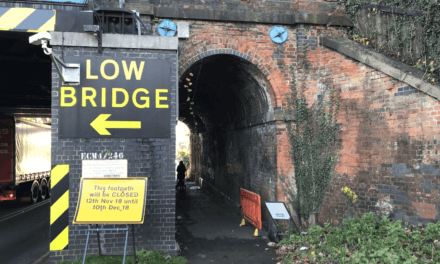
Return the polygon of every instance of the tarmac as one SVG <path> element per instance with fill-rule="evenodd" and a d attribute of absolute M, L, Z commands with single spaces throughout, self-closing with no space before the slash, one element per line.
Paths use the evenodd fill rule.
<path fill-rule="evenodd" d="M 277 255 L 272 247 L 266 246 L 270 242 L 267 236 L 267 232 L 263 230 L 258 230 L 258 236 L 254 236 L 255 227 L 246 221 L 246 225 L 240 227 L 242 218 L 213 195 L 207 192 L 203 187 L 198 189 L 190 187 L 196 186 L 193 182 L 186 182 L 186 191 L 176 190 L 176 239 L 180 248 L 180 255 L 185 257 L 188 261 L 188 264 L 205 264 L 209 263 L 222 264 L 272 264 L 277 263 L 276 259 Z"/>
<path fill-rule="evenodd" d="M 279 262 L 275 260 L 278 256 L 275 252 L 273 247 L 266 246 L 270 242 L 267 236 L 267 232 L 263 230 L 258 230 L 258 237 L 254 237 L 255 227 L 247 222 L 245 226 L 239 227 L 242 220 L 241 216 L 235 213 L 219 199 L 202 188 L 198 189 L 190 189 L 195 186 L 194 182 L 186 182 L 186 191 L 176 191 L 176 239 L 180 247 L 180 251 L 179 255 L 183 256 L 188 260 L 187 264 L 206 264 L 210 263 L 221 264 L 274 264 Z M 49 263 L 49 252 L 31 264 L 44 264 Z"/>

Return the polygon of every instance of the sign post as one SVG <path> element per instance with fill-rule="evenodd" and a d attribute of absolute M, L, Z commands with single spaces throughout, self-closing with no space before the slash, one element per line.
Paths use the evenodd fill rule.
<path fill-rule="evenodd" d="M 147 190 L 147 178 L 133 178 L 82 178 L 81 181 L 77 207 L 72 224 L 96 224 L 96 229 L 91 229 L 89 225 L 83 263 L 84 264 L 86 256 L 90 232 L 97 232 L 98 239 L 99 255 L 101 255 L 99 231 L 126 231 L 126 236 L 123 263 L 125 262 L 129 228 L 128 224 L 132 224 L 134 257 L 137 264 L 136 257 L 134 235 L 134 224 L 141 224 L 144 222 Z M 98 224 L 127 224 L 126 228 L 98 228 Z"/>
<path fill-rule="evenodd" d="M 285 205 L 283 202 L 273 202 L 265 201 L 265 204 L 274 222 L 275 226 L 277 226 L 275 220 L 289 220 L 289 225 L 288 230 L 289 228 L 289 233 L 287 234 L 280 234 L 283 235 L 288 235 L 289 240 L 290 238 L 290 227 L 291 219 L 293 223 L 299 234 L 300 232 Z M 270 232 L 270 227 L 271 225 L 269 223 L 269 234 Z M 278 229 L 277 231 L 277 236 L 278 234 Z"/>

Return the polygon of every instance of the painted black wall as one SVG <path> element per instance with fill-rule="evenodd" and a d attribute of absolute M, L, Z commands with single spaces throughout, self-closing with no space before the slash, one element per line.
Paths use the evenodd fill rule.
<path fill-rule="evenodd" d="M 110 138 L 58 138 L 58 129 L 59 93 L 61 81 L 54 65 L 52 65 L 52 165 L 63 164 L 70 164 L 69 231 L 69 243 L 68 250 L 51 252 L 50 263 L 56 263 L 62 260 L 70 261 L 83 257 L 87 235 L 87 225 L 71 225 L 77 205 L 79 186 L 82 171 L 81 158 L 86 156 L 82 153 L 123 152 L 123 159 L 128 159 L 128 177 L 148 177 L 147 203 L 144 224 L 135 226 L 135 239 L 136 249 L 159 250 L 167 251 L 171 254 L 177 253 L 178 246 L 175 240 L 175 168 L 174 164 L 175 154 L 176 98 L 176 67 L 177 60 L 176 51 L 165 51 L 130 49 L 116 49 L 104 48 L 102 55 L 97 52 L 97 48 L 71 47 L 64 47 L 64 56 L 100 57 L 98 56 L 133 58 L 151 58 L 169 60 L 171 67 L 171 84 L 169 88 L 171 97 L 171 137 L 166 139 L 144 138 L 122 138 L 118 139 Z M 113 231 L 101 236 L 101 248 L 106 254 L 123 253 L 126 233 Z M 88 254 L 98 254 L 98 246 L 95 234 L 89 243 Z M 52 52 L 61 58 L 61 47 L 55 46 Z M 103 228 L 122 228 L 126 225 L 99 225 Z M 128 253 L 132 253 L 132 237 L 130 231 Z"/>

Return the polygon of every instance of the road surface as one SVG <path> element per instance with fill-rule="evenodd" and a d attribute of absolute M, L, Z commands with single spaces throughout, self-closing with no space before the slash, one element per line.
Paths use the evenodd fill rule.
<path fill-rule="evenodd" d="M 49 263 L 49 250 L 50 206 L 50 199 L 31 205 L 23 203 L 11 202 L 6 202 L 0 203 L 0 263 L 5 264 L 45 264 Z"/>

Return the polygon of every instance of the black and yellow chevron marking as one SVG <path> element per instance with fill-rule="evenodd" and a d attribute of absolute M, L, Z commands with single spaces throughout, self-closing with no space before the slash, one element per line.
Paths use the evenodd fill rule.
<path fill-rule="evenodd" d="M 59 250 L 63 250 L 68 248 L 68 235 L 69 223 L 68 219 L 69 197 L 69 165 L 56 165 L 52 167 L 51 174 L 51 199 L 50 222 L 50 250 L 53 251 Z"/>
<path fill-rule="evenodd" d="M 55 31 L 55 20 L 56 10 L 48 10 L 28 8 L 10 8 L 0 7 L 0 30 L 23 31 L 30 32 L 51 31 Z"/>

